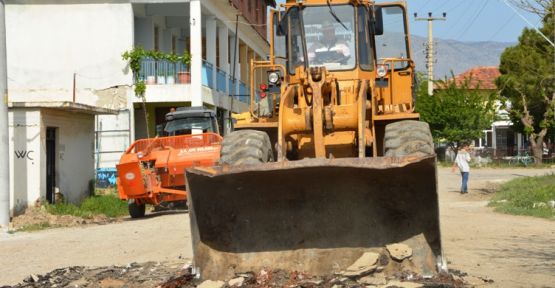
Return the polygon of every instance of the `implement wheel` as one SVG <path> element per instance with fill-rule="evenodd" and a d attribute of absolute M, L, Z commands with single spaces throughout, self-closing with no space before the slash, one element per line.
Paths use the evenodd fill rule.
<path fill-rule="evenodd" d="M 428 123 L 414 120 L 405 120 L 389 124 L 385 127 L 384 144 L 384 155 L 393 157 L 412 156 L 422 156 L 435 155 L 433 141 Z"/>
<path fill-rule="evenodd" d="M 254 130 L 238 130 L 240 131 L 235 131 L 224 137 L 222 144 L 221 151 L 220 164 L 235 165 L 264 163 L 273 161 L 273 153 L 269 136 L 265 132 Z"/>
<path fill-rule="evenodd" d="M 146 206 L 145 204 L 136 204 L 138 203 L 134 200 L 129 200 L 128 203 L 128 208 L 129 214 L 131 217 L 132 218 L 141 218 L 145 216 Z"/>

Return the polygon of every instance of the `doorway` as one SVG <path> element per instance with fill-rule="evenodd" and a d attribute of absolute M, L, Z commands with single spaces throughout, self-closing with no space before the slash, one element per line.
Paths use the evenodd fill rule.
<path fill-rule="evenodd" d="M 46 130 L 46 198 L 49 204 L 55 204 L 55 196 L 56 176 L 56 135 L 57 127 L 47 127 Z"/>

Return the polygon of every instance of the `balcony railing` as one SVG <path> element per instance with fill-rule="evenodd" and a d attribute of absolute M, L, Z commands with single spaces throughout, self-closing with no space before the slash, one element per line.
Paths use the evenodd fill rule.
<path fill-rule="evenodd" d="M 221 70 L 222 69 L 217 68 L 217 90 L 221 92 L 225 92 L 226 90 L 226 75 L 225 71 Z"/>
<path fill-rule="evenodd" d="M 175 63 L 164 60 L 156 60 L 149 58 L 141 60 L 141 67 L 139 79 L 149 85 L 160 84 L 186 84 L 190 83 L 190 67 L 181 63 Z M 224 71 L 216 67 L 211 63 L 203 60 L 201 73 L 203 85 L 221 92 L 226 92 L 226 84 L 229 95 L 233 95 L 235 100 L 247 103 L 250 103 L 249 90 L 245 83 L 237 79 L 233 80 L 231 76 Z M 214 69 L 216 73 L 216 83 L 214 83 L 212 76 Z"/>
<path fill-rule="evenodd" d="M 147 85 L 160 84 L 183 84 L 190 83 L 190 78 L 189 67 L 181 63 L 174 63 L 164 60 L 156 60 L 148 58 L 141 61 L 141 68 L 140 72 L 139 79 L 145 81 Z"/>
<path fill-rule="evenodd" d="M 212 75 L 213 69 L 213 64 L 203 60 L 202 67 L 202 84 L 210 88 L 214 88 Z"/>
<path fill-rule="evenodd" d="M 229 94 L 232 95 L 236 95 L 236 86 L 237 82 L 235 78 L 235 82 L 230 75 L 230 77 L 228 79 Z M 237 100 L 238 100 L 236 96 L 235 98 Z"/>
<path fill-rule="evenodd" d="M 240 101 L 250 104 L 249 90 L 244 82 L 240 81 L 239 82 L 239 94 L 238 96 Z"/>

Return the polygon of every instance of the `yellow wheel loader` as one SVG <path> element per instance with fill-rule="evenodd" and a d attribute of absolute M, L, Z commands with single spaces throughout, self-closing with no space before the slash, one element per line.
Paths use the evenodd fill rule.
<path fill-rule="evenodd" d="M 250 75 L 251 97 L 250 111 L 237 116 L 236 130 L 223 138 L 219 166 L 209 168 L 197 167 L 187 171 L 194 263 L 202 279 L 224 279 L 240 272 L 278 268 L 320 275 L 342 271 L 366 251 L 382 251 L 387 244 L 402 243 L 412 248 L 411 265 L 420 275 L 430 276 L 445 268 L 441 246 L 434 147 L 428 124 L 419 121 L 419 114 L 414 112 L 415 84 L 415 65 L 411 58 L 406 2 L 376 3 L 366 0 L 288 0 L 280 9 L 271 11 L 269 20 L 272 31 L 270 41 L 272 50 L 268 61 L 251 61 Z"/>

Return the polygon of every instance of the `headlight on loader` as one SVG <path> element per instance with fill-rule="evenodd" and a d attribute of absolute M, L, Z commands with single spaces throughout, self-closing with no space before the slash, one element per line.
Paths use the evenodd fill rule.
<path fill-rule="evenodd" d="M 381 78 L 385 77 L 388 71 L 387 65 L 381 64 L 377 66 L 377 76 Z"/>
<path fill-rule="evenodd" d="M 277 85 L 279 83 L 280 77 L 279 73 L 274 71 L 275 72 L 270 72 L 268 75 L 268 79 L 269 83 L 273 85 Z"/>

